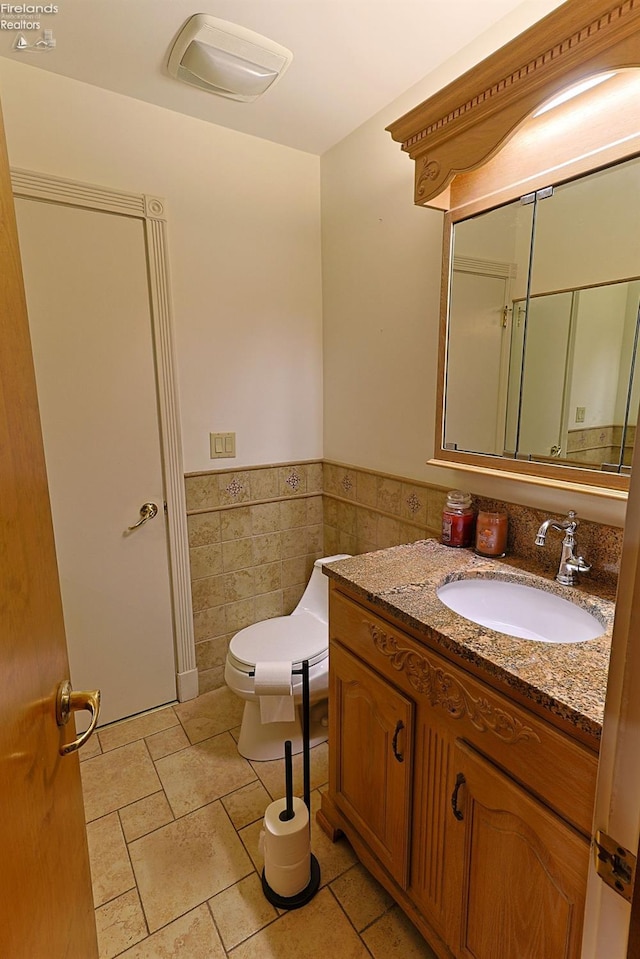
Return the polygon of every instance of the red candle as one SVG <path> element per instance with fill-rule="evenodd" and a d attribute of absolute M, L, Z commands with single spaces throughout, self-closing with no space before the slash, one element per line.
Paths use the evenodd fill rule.
<path fill-rule="evenodd" d="M 442 531 L 441 542 L 446 545 L 454 547 L 470 547 L 473 542 L 473 537 L 475 514 L 471 506 L 471 495 L 461 491 L 455 490 L 449 492 L 442 516 Z"/>
<path fill-rule="evenodd" d="M 489 557 L 497 557 L 504 556 L 506 552 L 508 523 L 507 513 L 502 512 L 479 511 L 477 519 L 475 549 L 478 554 Z"/>

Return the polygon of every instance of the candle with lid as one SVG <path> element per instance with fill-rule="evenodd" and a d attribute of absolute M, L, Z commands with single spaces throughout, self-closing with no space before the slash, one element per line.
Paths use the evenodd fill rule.
<path fill-rule="evenodd" d="M 508 523 L 507 513 L 500 511 L 482 511 L 478 513 L 476 529 L 475 551 L 480 555 L 488 557 L 500 557 L 506 555 Z"/>
<path fill-rule="evenodd" d="M 471 497 L 468 493 L 454 489 L 448 493 L 442 516 L 442 531 L 441 542 L 446 545 L 454 547 L 470 547 L 473 543 L 473 536 L 475 513 L 471 505 Z"/>

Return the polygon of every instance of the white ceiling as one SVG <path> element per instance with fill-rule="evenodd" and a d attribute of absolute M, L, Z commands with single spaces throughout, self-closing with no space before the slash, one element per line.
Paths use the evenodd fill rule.
<path fill-rule="evenodd" d="M 0 30 L 0 55 L 205 120 L 316 154 L 321 154 L 518 6 L 532 8 L 531 22 L 560 2 L 509 0 L 278 0 L 58 0 L 58 13 L 42 16 L 13 15 L 12 19 L 39 20 L 43 29 L 53 30 L 55 49 L 17 51 L 14 46 L 19 31 Z M 205 13 L 243 25 L 291 49 L 294 55 L 292 66 L 274 88 L 253 103 L 231 101 L 180 83 L 167 75 L 166 64 L 170 47 L 186 20 L 195 13 Z M 24 29 L 22 33 L 31 41 L 42 35 Z"/>

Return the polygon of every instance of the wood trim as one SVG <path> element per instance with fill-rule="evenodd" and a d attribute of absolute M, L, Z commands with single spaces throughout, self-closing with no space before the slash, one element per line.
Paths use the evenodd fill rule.
<path fill-rule="evenodd" d="M 502 457 L 449 450 L 436 449 L 434 457 L 426 462 L 431 465 L 455 469 L 543 486 L 566 489 L 576 492 L 616 499 L 626 500 L 629 486 L 629 474 L 610 473 L 602 471 L 556 465 L 540 461 L 519 460 Z M 442 413 L 441 401 L 437 412 Z"/>
<path fill-rule="evenodd" d="M 564 4 L 436 94 L 386 128 L 415 162 L 415 203 L 422 205 L 439 196 L 458 173 L 472 170 L 488 160 L 538 106 L 567 86 L 589 75 L 607 70 L 640 66 L 640 0 L 623 0 L 614 4 L 609 0 L 568 0 Z"/>
<path fill-rule="evenodd" d="M 140 217 L 145 216 L 144 197 L 138 195 L 125 193 L 94 185 L 50 175 L 16 168 L 11 168 L 11 180 L 14 196 L 21 196 L 77 206 Z"/>
<path fill-rule="evenodd" d="M 470 172 L 456 175 L 450 190 L 449 210 L 465 209 L 464 216 L 471 216 L 479 209 L 495 206 L 552 184 L 556 185 L 624 160 L 640 152 L 640 130 L 636 111 L 627 105 L 637 103 L 640 86 L 639 70 L 625 70 L 593 89 L 541 116 L 528 118 L 490 160 Z"/>
<path fill-rule="evenodd" d="M 153 327 L 164 485 L 167 509 L 169 553 L 179 696 L 181 700 L 196 697 L 198 690 L 189 561 L 189 552 L 179 405 L 174 359 L 173 316 L 168 261 L 166 207 L 162 198 L 122 192 L 69 179 L 20 169 L 11 169 L 11 180 L 14 195 L 139 218 L 143 221 L 146 240 L 151 312 Z"/>

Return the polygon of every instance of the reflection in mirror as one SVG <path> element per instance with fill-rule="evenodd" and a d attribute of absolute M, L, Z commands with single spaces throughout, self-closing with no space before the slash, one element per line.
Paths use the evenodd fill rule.
<path fill-rule="evenodd" d="M 443 447 L 447 449 L 621 473 L 629 472 L 640 389 L 634 376 L 640 295 L 640 233 L 637 229 L 637 200 L 640 196 L 640 160 L 634 159 L 456 223 L 453 228 L 444 404 Z"/>
<path fill-rule="evenodd" d="M 640 279 L 531 298 L 527 315 L 526 351 L 517 317 L 525 313 L 524 301 L 514 303 L 515 318 L 512 328 L 505 449 L 538 460 L 550 459 L 585 468 L 619 471 L 630 466 L 638 409 L 637 389 L 631 390 L 640 298 Z"/>
<path fill-rule="evenodd" d="M 456 224 L 454 230 L 453 265 L 450 285 L 447 354 L 446 403 L 444 442 L 448 448 L 502 456 L 504 450 L 506 404 L 509 356 L 510 304 L 515 298 L 521 301 L 526 294 L 530 241 L 533 219 L 533 205 L 522 206 L 520 200 Z"/>

